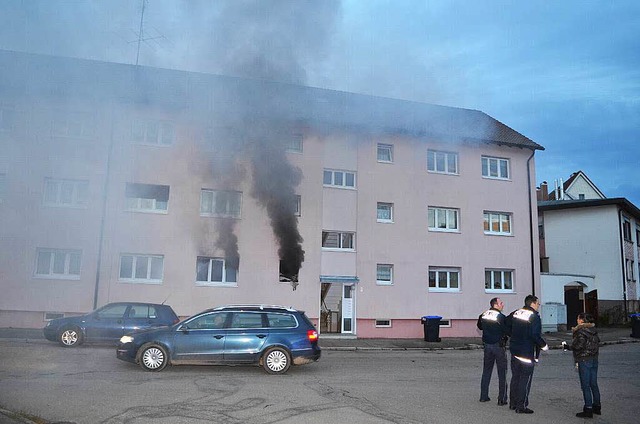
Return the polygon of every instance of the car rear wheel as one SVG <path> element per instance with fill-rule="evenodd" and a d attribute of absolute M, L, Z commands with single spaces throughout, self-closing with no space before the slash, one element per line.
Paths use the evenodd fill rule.
<path fill-rule="evenodd" d="M 278 347 L 274 347 L 267 350 L 263 357 L 263 367 L 267 373 L 272 374 L 282 374 L 286 373 L 289 368 L 291 364 L 291 360 L 290 355 L 287 350 Z"/>
<path fill-rule="evenodd" d="M 165 368 L 168 363 L 168 356 L 167 352 L 165 348 L 159 345 L 153 344 L 149 344 L 151 345 L 146 345 L 141 348 L 140 358 L 139 363 L 142 368 L 147 371 L 160 371 Z"/>
<path fill-rule="evenodd" d="M 80 329 L 76 327 L 64 328 L 59 335 L 58 339 L 60 344 L 65 347 L 75 347 L 83 343 L 83 338 L 82 333 Z"/>

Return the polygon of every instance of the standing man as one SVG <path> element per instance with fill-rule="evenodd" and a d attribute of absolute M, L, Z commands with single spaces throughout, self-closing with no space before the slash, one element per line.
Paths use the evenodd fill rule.
<path fill-rule="evenodd" d="M 541 321 L 538 311 L 540 305 L 538 297 L 529 294 L 525 299 L 524 307 L 511 313 L 507 319 L 507 325 L 511 337 L 510 344 L 512 374 L 510 396 L 510 409 L 515 409 L 516 413 L 532 414 L 534 411 L 528 408 L 528 398 L 535 364 L 540 349 L 547 351 L 549 347 L 541 335 Z"/>
<path fill-rule="evenodd" d="M 507 362 L 506 351 L 507 329 L 505 322 L 506 318 L 502 311 L 504 307 L 503 301 L 499 298 L 494 298 L 490 300 L 490 308 L 479 316 L 477 323 L 477 327 L 483 332 L 482 338 L 484 346 L 484 364 L 481 382 L 481 387 L 480 402 L 486 402 L 491 400 L 488 395 L 490 382 L 492 375 L 494 364 L 496 364 L 499 382 L 498 406 L 506 405 L 507 401 L 507 389 L 506 378 Z"/>

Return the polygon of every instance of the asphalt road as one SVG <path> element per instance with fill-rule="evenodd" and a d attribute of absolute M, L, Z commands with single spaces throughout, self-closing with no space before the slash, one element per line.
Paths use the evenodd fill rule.
<path fill-rule="evenodd" d="M 570 353 L 557 350 L 545 352 L 535 372 L 530 402 L 535 414 L 524 416 L 499 406 L 494 402 L 478 403 L 482 356 L 482 350 L 410 351 L 324 351 L 319 363 L 292 368 L 285 376 L 269 376 L 259 367 L 171 367 L 159 373 L 144 372 L 140 367 L 115 359 L 115 348 L 106 346 L 85 346 L 68 350 L 46 341 L 0 340 L 0 407 L 41 417 L 48 422 L 101 423 L 196 423 L 254 424 L 277 423 L 359 423 L 376 424 L 525 422 L 581 422 L 573 415 L 582 409 L 582 397 Z M 603 415 L 592 421 L 600 423 L 637 423 L 640 412 L 640 343 L 606 346 L 601 348 L 599 379 L 602 394 Z M 497 377 L 494 372 L 490 396 L 497 401 Z"/>

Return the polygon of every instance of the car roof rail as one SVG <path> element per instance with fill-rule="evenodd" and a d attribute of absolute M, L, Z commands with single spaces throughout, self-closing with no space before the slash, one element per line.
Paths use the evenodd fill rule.
<path fill-rule="evenodd" d="M 278 305 L 254 304 L 232 304 L 216 307 L 211 310 L 220 310 L 232 308 L 254 308 L 262 310 L 267 309 L 283 309 L 292 312 L 296 312 L 297 310 L 295 308 L 286 306 Z"/>

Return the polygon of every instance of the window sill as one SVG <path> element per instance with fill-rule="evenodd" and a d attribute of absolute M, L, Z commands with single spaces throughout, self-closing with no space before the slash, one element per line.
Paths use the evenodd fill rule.
<path fill-rule="evenodd" d="M 430 288 L 427 290 L 431 293 L 460 293 L 462 292 L 458 289 L 442 289 L 434 288 Z"/>
<path fill-rule="evenodd" d="M 392 224 L 395 222 L 392 220 L 383 220 L 377 219 L 376 222 L 379 223 L 388 224 Z"/>
<path fill-rule="evenodd" d="M 136 213 L 155 214 L 167 215 L 168 214 L 168 210 L 156 210 L 138 209 L 125 209 L 126 212 Z"/>
<path fill-rule="evenodd" d="M 485 179 L 489 180 L 504 181 L 509 181 L 507 182 L 513 181 L 509 178 L 494 177 L 488 176 L 484 176 L 483 174 L 482 178 Z"/>
<path fill-rule="evenodd" d="M 515 293 L 515 291 L 511 289 L 485 289 L 485 293 L 493 293 L 498 294 L 503 293 L 501 294 L 508 293 Z"/>
<path fill-rule="evenodd" d="M 158 285 L 162 285 L 163 281 L 161 280 L 151 280 L 131 279 L 121 279 L 117 280 L 121 283 L 130 284 L 143 284 Z"/>
<path fill-rule="evenodd" d="M 354 249 L 350 249 L 332 248 L 322 247 L 322 251 L 331 252 L 349 252 L 354 253 L 357 251 Z"/>
<path fill-rule="evenodd" d="M 431 174 L 444 175 L 454 176 L 458 176 L 460 175 L 459 173 L 447 172 L 435 171 L 431 170 L 427 170 L 427 172 Z"/>
<path fill-rule="evenodd" d="M 41 280 L 60 280 L 75 281 L 79 281 L 81 276 L 77 275 L 60 275 L 40 274 L 36 274 L 33 278 Z"/>
<path fill-rule="evenodd" d="M 326 188 L 338 189 L 345 190 L 350 190 L 355 191 L 357 190 L 356 187 L 343 186 L 329 185 L 323 184 L 323 187 Z"/>
<path fill-rule="evenodd" d="M 445 233 L 449 233 L 460 234 L 461 232 L 461 231 L 456 229 L 456 230 L 443 229 L 433 228 L 428 228 L 429 233 L 430 232 Z"/>
<path fill-rule="evenodd" d="M 207 218 L 212 218 L 231 219 L 236 219 L 238 220 L 242 218 L 239 216 L 228 215 L 214 214 L 200 213 L 200 217 Z"/>
<path fill-rule="evenodd" d="M 511 233 L 500 233 L 488 232 L 484 232 L 484 235 L 491 236 L 509 237 L 513 237 L 514 235 Z"/>
<path fill-rule="evenodd" d="M 216 287 L 237 288 L 238 286 L 237 282 L 206 282 L 196 281 L 195 284 L 198 287 Z"/>
<path fill-rule="evenodd" d="M 393 286 L 394 284 L 393 282 L 377 281 L 376 280 L 376 285 L 379 286 Z"/>

